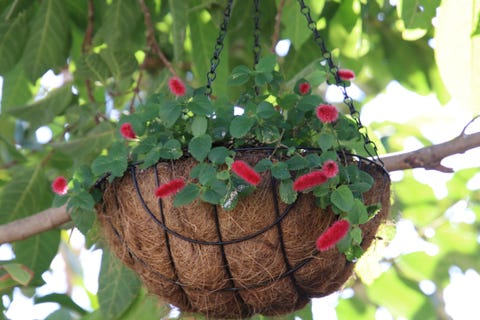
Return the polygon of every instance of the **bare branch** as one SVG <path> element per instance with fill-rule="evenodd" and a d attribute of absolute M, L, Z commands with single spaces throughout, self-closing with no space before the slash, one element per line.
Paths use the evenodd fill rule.
<path fill-rule="evenodd" d="M 464 129 L 461 135 L 449 141 L 410 152 L 386 155 L 381 158 L 385 165 L 385 169 L 389 172 L 399 170 L 403 170 L 415 168 L 421 168 L 437 170 L 443 172 L 452 172 L 453 170 L 442 165 L 440 162 L 448 156 L 465 152 L 476 147 L 480 147 L 480 132 L 467 135 Z M 66 206 L 56 208 L 51 208 L 35 214 L 26 218 L 20 219 L 0 226 L 0 244 L 5 243 L 22 240 L 42 232 L 47 231 L 62 225 L 70 220 L 70 216 L 66 211 Z"/>
<path fill-rule="evenodd" d="M 415 168 L 422 168 L 435 170 L 443 172 L 453 172 L 453 170 L 442 165 L 441 161 L 448 156 L 465 152 L 466 151 L 480 146 L 480 132 L 468 135 L 462 133 L 461 135 L 447 142 L 434 145 L 410 152 L 386 155 L 381 158 L 385 165 L 385 169 L 389 172 L 399 170 L 403 170 Z"/>
<path fill-rule="evenodd" d="M 56 228 L 72 220 L 66 210 L 66 205 L 56 208 L 51 208 L 22 219 L 16 220 L 0 226 L 0 244 L 22 240 L 43 232 Z"/>

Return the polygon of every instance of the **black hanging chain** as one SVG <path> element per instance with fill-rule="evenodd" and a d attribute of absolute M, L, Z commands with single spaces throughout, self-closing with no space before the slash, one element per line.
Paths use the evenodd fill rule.
<path fill-rule="evenodd" d="M 364 142 L 364 148 L 367 153 L 378 162 L 384 165 L 382 160 L 379 158 L 377 146 L 368 136 L 366 129 L 361 122 L 359 113 L 356 109 L 352 98 L 348 95 L 345 83 L 339 78 L 338 69 L 333 60 L 331 52 L 327 49 L 325 41 L 321 36 L 317 29 L 316 24 L 312 19 L 310 9 L 305 3 L 304 0 L 298 0 L 301 12 L 305 17 L 307 21 L 307 25 L 314 35 L 314 40 L 320 48 L 323 58 L 327 65 L 328 69 L 335 80 L 335 84 L 341 89 L 344 98 L 343 103 L 347 106 L 352 117 L 356 123 L 358 131 L 362 134 Z"/>
<path fill-rule="evenodd" d="M 254 65 L 255 67 L 258 63 L 260 58 L 261 53 L 260 36 L 261 31 L 260 27 L 261 13 L 259 6 L 259 0 L 253 0 L 254 4 L 254 16 L 253 14 L 254 22 L 254 28 L 253 32 L 254 40 L 253 47 L 254 61 Z"/>
<path fill-rule="evenodd" d="M 207 82 L 205 94 L 209 97 L 212 93 L 212 84 L 216 77 L 216 70 L 220 62 L 220 55 L 223 49 L 224 45 L 224 40 L 227 34 L 227 30 L 231 15 L 232 7 L 233 0 L 228 0 L 227 6 L 224 10 L 223 15 L 223 21 L 221 25 L 220 24 L 220 29 L 219 34 L 216 40 L 213 56 L 210 60 L 210 69 L 207 74 Z"/>

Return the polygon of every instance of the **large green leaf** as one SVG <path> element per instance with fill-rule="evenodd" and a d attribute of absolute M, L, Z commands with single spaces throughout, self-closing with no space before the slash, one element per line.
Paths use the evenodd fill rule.
<path fill-rule="evenodd" d="M 111 124 L 103 122 L 84 135 L 65 142 L 51 144 L 54 148 L 69 156 L 77 162 L 88 162 L 93 160 L 102 150 L 110 145 L 114 135 L 114 130 Z"/>
<path fill-rule="evenodd" d="M 113 0 L 107 10 L 97 34 L 94 39 L 94 44 L 100 44 L 101 42 L 105 42 L 109 48 L 116 49 L 125 49 L 131 40 L 133 32 L 140 21 L 141 15 L 140 8 L 137 1 L 125 0 Z"/>
<path fill-rule="evenodd" d="M 141 287 L 141 285 L 135 273 L 122 264 L 108 249 L 104 249 L 103 254 L 99 278 L 98 298 L 101 312 L 104 320 L 119 319 L 122 314 L 126 311 L 138 295 Z"/>
<path fill-rule="evenodd" d="M 40 285 L 44 283 L 42 276 L 43 272 L 49 269 L 51 262 L 57 253 L 60 240 L 60 230 L 52 230 L 29 238 L 25 240 L 19 241 L 13 244 L 13 248 L 16 256 L 16 261 L 26 266 L 34 272 L 34 277 L 30 285 Z"/>
<path fill-rule="evenodd" d="M 22 218 L 34 213 L 45 209 L 49 207 L 53 198 L 53 194 L 44 173 L 42 166 L 39 164 L 33 168 L 17 167 L 13 167 L 11 171 L 12 175 L 12 180 L 1 189 L 0 198 L 0 224 L 6 223 L 17 219 Z"/>
<path fill-rule="evenodd" d="M 3 79 L 3 85 L 1 99 L 1 110 L 6 111 L 10 109 L 15 106 L 23 105 L 30 101 L 33 95 L 33 91 L 34 87 L 30 81 L 27 78 L 24 71 L 23 64 L 19 62 L 13 69 L 6 73 L 2 75 Z"/>
<path fill-rule="evenodd" d="M 402 34 L 403 38 L 409 40 L 415 40 L 425 35 L 429 30 L 433 29 L 432 19 L 436 16 L 437 7 L 440 5 L 441 0 L 399 0 L 397 4 L 397 10 L 400 17 L 403 21 L 404 27 L 405 29 Z"/>
<path fill-rule="evenodd" d="M 49 69 L 55 68 L 59 68 L 66 64 L 68 55 L 70 30 L 69 25 L 69 20 L 64 5 L 64 0 L 46 0 L 41 2 L 39 10 L 35 16 L 29 37 L 24 52 L 25 57 L 24 62 L 25 72 L 28 78 L 33 82 L 37 79 Z"/>
<path fill-rule="evenodd" d="M 101 55 L 96 53 L 89 53 L 82 56 L 80 60 L 77 63 L 77 68 L 75 74 L 78 78 L 96 80 L 106 84 L 108 78 L 111 76 L 111 72 L 109 68 L 104 59 L 102 59 Z"/>
<path fill-rule="evenodd" d="M 282 21 L 285 28 L 285 32 L 281 34 L 283 38 L 289 39 L 294 47 L 299 50 L 303 44 L 307 41 L 311 34 L 310 30 L 307 27 L 306 19 L 300 11 L 298 4 L 294 1 L 285 3 L 284 10 L 282 17 Z"/>
<path fill-rule="evenodd" d="M 19 60 L 23 52 L 23 49 L 26 42 L 28 32 L 27 23 L 27 18 L 25 13 L 20 13 L 13 21 L 3 22 L 0 25 L 0 56 L 2 57 L 0 60 L 0 75 L 12 69 Z"/>
<path fill-rule="evenodd" d="M 133 53 L 129 53 L 126 51 L 115 51 L 108 49 L 100 51 L 100 55 L 110 70 L 110 71 L 114 78 L 118 81 L 123 78 L 132 74 L 138 68 L 138 64 Z"/>
<path fill-rule="evenodd" d="M 31 127 L 35 128 L 49 123 L 57 116 L 63 113 L 72 101 L 73 97 L 71 86 L 67 84 L 61 88 L 53 90 L 44 98 L 29 105 L 11 108 L 8 113 L 18 118 L 30 122 Z"/>

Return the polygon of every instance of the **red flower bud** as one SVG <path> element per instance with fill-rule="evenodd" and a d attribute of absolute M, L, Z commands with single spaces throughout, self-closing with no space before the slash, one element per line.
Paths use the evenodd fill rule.
<path fill-rule="evenodd" d="M 120 132 L 122 136 L 126 139 L 135 139 L 136 137 L 136 135 L 131 124 L 127 122 L 128 123 L 123 123 L 120 128 Z"/>
<path fill-rule="evenodd" d="M 299 89 L 298 87 L 299 92 L 301 95 L 305 95 L 309 93 L 311 88 L 311 86 L 309 82 L 304 82 L 299 84 Z"/>
<path fill-rule="evenodd" d="M 337 73 L 341 80 L 347 81 L 351 80 L 355 78 L 355 74 L 352 70 L 346 69 L 339 69 L 337 72 Z"/>
<path fill-rule="evenodd" d="M 51 185 L 53 192 L 59 195 L 64 195 L 67 193 L 68 189 L 68 182 L 66 178 L 62 176 L 58 176 L 60 177 L 55 178 Z"/>
<path fill-rule="evenodd" d="M 173 77 L 169 79 L 168 84 L 170 90 L 172 94 L 176 95 L 177 97 L 184 96 L 186 93 L 186 87 L 182 81 L 177 77 Z"/>
<path fill-rule="evenodd" d="M 297 178 L 294 183 L 292 188 L 296 191 L 303 191 L 303 190 L 311 188 L 324 183 L 328 180 L 328 177 L 321 171 L 315 171 L 308 173 Z"/>
<path fill-rule="evenodd" d="M 339 170 L 338 165 L 335 161 L 331 160 L 327 160 L 323 165 L 322 168 L 322 172 L 329 178 L 335 177 L 338 173 Z"/>
<path fill-rule="evenodd" d="M 324 123 L 330 123 L 335 122 L 338 118 L 338 111 L 336 107 L 332 105 L 324 104 L 322 104 L 317 107 L 316 112 L 318 119 Z"/>
<path fill-rule="evenodd" d="M 244 161 L 240 160 L 237 160 L 233 162 L 232 167 L 232 171 L 236 174 L 241 178 L 250 184 L 255 186 L 259 184 L 261 180 L 261 177 L 259 173 L 258 173 Z"/>
<path fill-rule="evenodd" d="M 329 249 L 336 245 L 336 244 L 346 236 L 348 232 L 350 227 L 350 223 L 346 220 L 337 221 L 321 235 L 319 237 L 316 242 L 316 246 L 319 251 L 324 251 Z"/>
<path fill-rule="evenodd" d="M 156 190 L 155 192 L 155 196 L 159 198 L 162 198 L 175 194 L 184 188 L 186 184 L 182 178 L 179 178 L 172 180 L 169 182 L 159 186 Z"/>

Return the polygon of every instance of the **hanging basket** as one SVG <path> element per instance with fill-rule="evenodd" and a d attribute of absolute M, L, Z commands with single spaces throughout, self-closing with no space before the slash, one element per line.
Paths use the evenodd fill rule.
<path fill-rule="evenodd" d="M 200 312 L 211 318 L 243 318 L 258 313 L 266 315 L 278 315 L 292 312 L 305 306 L 310 298 L 326 296 L 340 289 L 353 272 L 354 263 L 346 260 L 345 256 L 336 247 L 320 253 L 315 247 L 315 240 L 339 217 L 330 211 L 317 208 L 312 194 L 299 194 L 297 201 L 289 205 L 280 201 L 277 181 L 266 171 L 262 176 L 262 182 L 253 193 L 240 201 L 234 210 L 226 211 L 219 207 L 196 200 L 191 205 L 175 208 L 171 198 L 160 200 L 153 195 L 157 185 L 170 181 L 173 176 L 187 179 L 191 168 L 197 163 L 191 158 L 183 158 L 174 162 L 162 162 L 143 171 L 131 165 L 128 173 L 111 183 L 103 182 L 103 200 L 98 206 L 99 218 L 106 240 L 119 258 L 139 275 L 149 291 L 186 312 Z M 375 238 L 378 227 L 386 218 L 390 204 L 390 180 L 383 168 L 375 163 L 361 157 L 351 157 L 347 161 L 360 167 L 374 178 L 375 184 L 364 196 L 364 202 L 368 204 L 381 203 L 382 209 L 375 217 L 361 227 L 363 234 L 362 248 L 367 249 Z M 236 152 L 235 158 L 253 165 L 266 156 L 265 151 Z"/>

